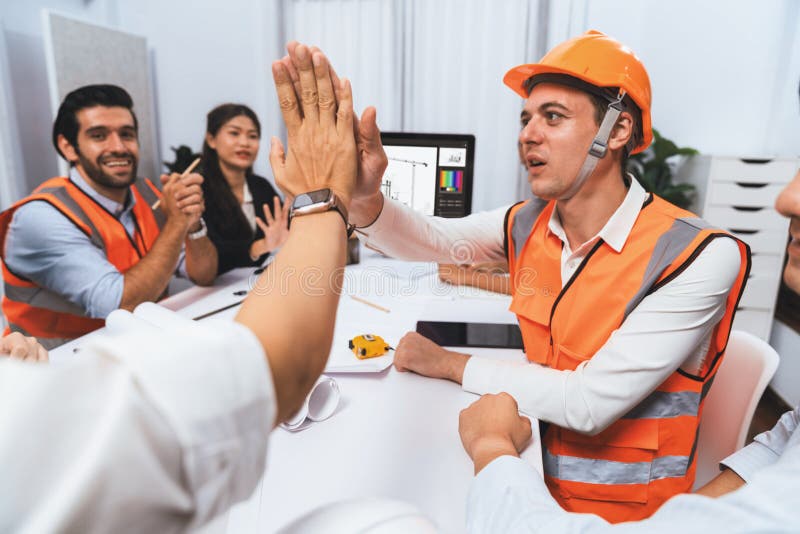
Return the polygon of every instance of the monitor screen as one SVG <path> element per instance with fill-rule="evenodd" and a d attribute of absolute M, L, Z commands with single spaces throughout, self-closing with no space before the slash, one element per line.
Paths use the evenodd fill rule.
<path fill-rule="evenodd" d="M 446 217 L 462 217 L 470 214 L 475 146 L 474 135 L 382 132 L 381 139 L 389 161 L 381 186 L 384 195 L 403 203 L 424 214 Z"/>

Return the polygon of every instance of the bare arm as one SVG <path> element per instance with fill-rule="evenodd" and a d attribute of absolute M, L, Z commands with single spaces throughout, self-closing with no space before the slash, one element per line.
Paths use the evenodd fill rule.
<path fill-rule="evenodd" d="M 338 213 L 328 212 L 298 217 L 292 221 L 288 239 L 270 266 L 261 276 L 235 319 L 251 329 L 263 345 L 272 373 L 278 408 L 276 423 L 283 421 L 297 409 L 324 368 L 330 350 L 345 258 L 346 235 L 344 222 Z M 306 46 L 300 45 L 294 49 L 298 66 L 302 98 L 298 98 L 285 65 L 276 61 L 272 67 L 277 92 L 288 133 L 288 153 L 284 154 L 283 146 L 273 137 L 270 159 L 276 181 L 283 190 L 295 195 L 325 188 L 331 188 L 347 207 L 350 203 L 356 172 L 355 140 L 353 134 L 352 98 L 349 84 L 345 81 L 334 84 L 330 77 L 326 58 L 318 52 L 311 53 Z"/>
<path fill-rule="evenodd" d="M 736 490 L 745 485 L 745 481 L 731 469 L 723 469 L 725 470 L 701 488 L 696 491 L 695 493 L 709 497 L 718 497 Z"/>
<path fill-rule="evenodd" d="M 131 311 L 139 304 L 148 301 L 155 301 L 162 295 L 168 284 L 176 266 L 182 245 L 191 225 L 196 224 L 202 209 L 202 192 L 201 188 L 202 178 L 199 174 L 190 174 L 182 179 L 176 172 L 168 177 L 162 175 L 163 195 L 160 205 L 167 218 L 167 222 L 149 252 L 124 274 L 123 292 L 119 308 Z M 187 269 L 191 277 L 189 254 L 187 249 Z M 214 251 L 213 258 L 216 269 L 216 255 Z"/>
<path fill-rule="evenodd" d="M 203 286 L 212 285 L 216 277 L 217 269 L 218 257 L 216 248 L 208 237 L 205 236 L 198 239 L 186 239 L 186 271 L 192 281 L 197 284 Z"/>
<path fill-rule="evenodd" d="M 186 231 L 179 226 L 168 221 L 156 240 L 151 250 L 137 263 L 124 274 L 123 291 L 120 308 L 132 311 L 138 304 L 148 301 L 156 301 L 164 292 L 169 282 L 176 265 Z"/>
<path fill-rule="evenodd" d="M 454 285 L 470 286 L 497 293 L 510 295 L 510 278 L 508 274 L 508 265 L 506 261 L 480 264 L 448 264 L 440 263 L 438 267 L 439 277 L 441 281 Z"/>
<path fill-rule="evenodd" d="M 217 252 L 212 242 L 206 237 L 195 240 L 187 239 L 188 233 L 197 229 L 200 218 L 204 210 L 204 204 L 201 186 L 203 179 L 201 175 L 194 173 L 183 176 L 174 173 L 168 176 L 162 174 L 163 194 L 159 209 L 164 210 L 167 221 L 152 248 L 141 260 L 124 274 L 124 284 L 120 308 L 132 311 L 139 303 L 157 300 L 166 289 L 177 264 L 182 244 L 186 242 L 186 270 L 192 281 L 200 285 L 210 285 L 216 276 L 217 262 Z"/>

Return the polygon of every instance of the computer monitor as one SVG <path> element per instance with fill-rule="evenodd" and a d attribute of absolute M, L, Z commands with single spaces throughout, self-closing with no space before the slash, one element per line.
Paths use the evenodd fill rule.
<path fill-rule="evenodd" d="M 399 201 L 424 214 L 455 218 L 468 215 L 471 211 L 475 141 L 474 135 L 382 132 L 381 139 L 389 161 L 382 182 L 381 189 L 385 196 Z"/>

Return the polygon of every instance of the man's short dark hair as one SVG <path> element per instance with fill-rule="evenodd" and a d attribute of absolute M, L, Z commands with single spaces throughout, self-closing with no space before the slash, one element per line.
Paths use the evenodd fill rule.
<path fill-rule="evenodd" d="M 79 129 L 77 114 L 80 110 L 97 106 L 126 108 L 132 115 L 135 128 L 138 132 L 138 121 L 133 109 L 133 100 L 127 91 L 119 86 L 107 84 L 97 84 L 84 86 L 74 90 L 66 95 L 59 108 L 52 130 L 52 142 L 59 155 L 66 159 L 58 145 L 58 135 L 63 135 L 70 144 L 77 149 L 78 145 L 77 140 Z"/>

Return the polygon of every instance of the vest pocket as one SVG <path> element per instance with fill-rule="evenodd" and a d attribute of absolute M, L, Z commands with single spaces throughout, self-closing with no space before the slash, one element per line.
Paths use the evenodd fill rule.
<path fill-rule="evenodd" d="M 658 420 L 620 420 L 598 435 L 590 436 L 558 428 L 559 439 L 554 445 L 556 472 L 553 476 L 558 480 L 558 490 L 561 498 L 634 503 L 647 503 L 653 463 L 658 447 Z"/>
<path fill-rule="evenodd" d="M 572 371 L 581 363 L 590 359 L 592 357 L 586 357 L 582 354 L 571 350 L 562 345 L 556 344 L 554 348 L 554 355 L 555 355 L 553 368 Z"/>

